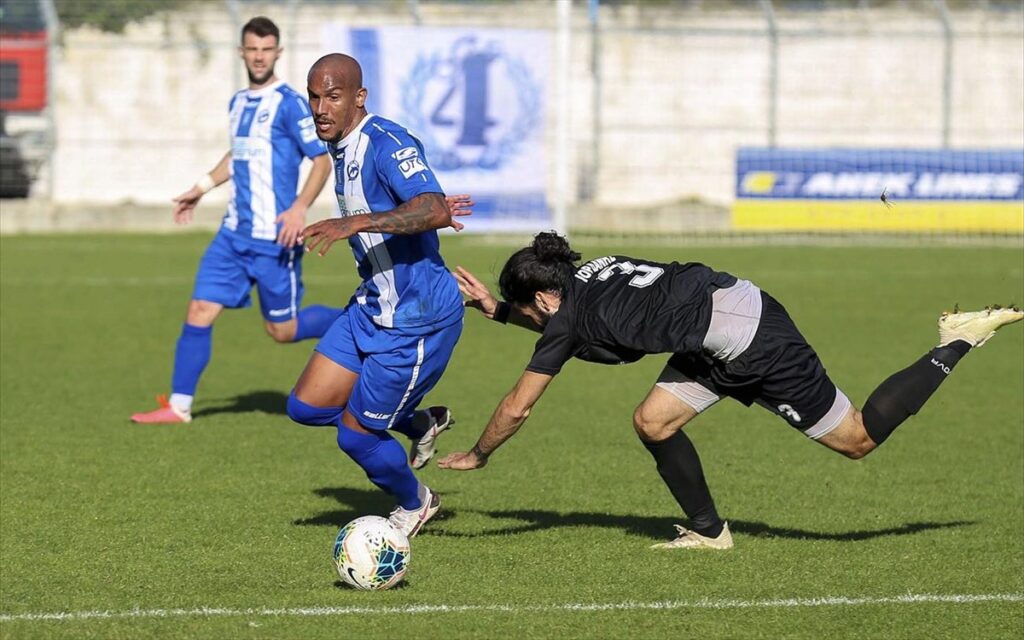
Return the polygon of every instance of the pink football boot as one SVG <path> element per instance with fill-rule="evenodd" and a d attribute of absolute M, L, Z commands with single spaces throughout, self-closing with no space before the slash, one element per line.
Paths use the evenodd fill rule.
<path fill-rule="evenodd" d="M 185 423 L 191 422 L 192 418 L 190 412 L 181 410 L 175 407 L 168 402 L 166 395 L 162 394 L 157 396 L 157 401 L 160 405 L 160 408 L 147 412 L 133 414 L 131 417 L 131 422 L 142 424 L 162 424 Z"/>

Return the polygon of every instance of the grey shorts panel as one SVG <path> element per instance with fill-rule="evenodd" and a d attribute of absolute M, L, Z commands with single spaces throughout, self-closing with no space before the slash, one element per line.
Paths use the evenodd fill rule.
<path fill-rule="evenodd" d="M 674 368 L 667 363 L 659 376 L 656 386 L 667 391 L 692 408 L 699 414 L 720 400 L 720 396 L 712 391 L 702 384 Z"/>

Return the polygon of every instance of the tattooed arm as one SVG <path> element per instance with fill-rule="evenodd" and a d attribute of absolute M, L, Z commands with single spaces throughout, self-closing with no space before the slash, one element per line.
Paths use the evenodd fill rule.
<path fill-rule="evenodd" d="M 318 250 L 319 255 L 325 255 L 333 243 L 361 232 L 370 232 L 409 235 L 452 226 L 452 215 L 443 193 L 424 193 L 415 196 L 392 210 L 380 213 L 360 214 L 338 218 L 325 219 L 311 225 L 303 231 L 307 252 Z"/>

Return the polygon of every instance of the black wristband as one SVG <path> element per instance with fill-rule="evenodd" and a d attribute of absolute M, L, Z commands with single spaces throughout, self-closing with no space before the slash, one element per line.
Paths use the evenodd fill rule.
<path fill-rule="evenodd" d="M 471 451 L 479 460 L 486 461 L 490 455 L 483 452 L 478 445 L 474 445 L 471 450 Z"/>
<path fill-rule="evenodd" d="M 494 320 L 503 324 L 507 324 L 510 313 L 512 308 L 510 304 L 503 301 L 499 301 L 493 315 Z"/>

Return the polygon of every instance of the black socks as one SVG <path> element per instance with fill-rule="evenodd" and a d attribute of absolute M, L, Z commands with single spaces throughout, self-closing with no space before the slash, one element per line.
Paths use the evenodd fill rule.
<path fill-rule="evenodd" d="M 869 436 L 877 445 L 881 445 L 897 427 L 909 417 L 916 414 L 948 375 L 957 362 L 970 350 L 971 344 L 958 340 L 944 346 L 937 347 L 909 367 L 889 377 L 870 395 L 862 410 L 864 424 Z"/>
<path fill-rule="evenodd" d="M 645 446 L 655 459 L 659 473 L 684 512 L 690 519 L 692 529 L 703 536 L 715 538 L 721 534 L 724 525 L 718 515 L 705 479 L 699 457 L 692 443 L 681 429 L 672 436 L 661 442 L 643 442 Z"/>

